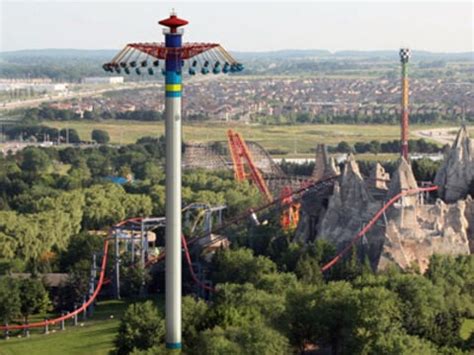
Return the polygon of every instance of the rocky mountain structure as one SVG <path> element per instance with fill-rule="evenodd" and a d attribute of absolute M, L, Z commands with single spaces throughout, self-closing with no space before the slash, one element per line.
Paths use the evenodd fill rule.
<path fill-rule="evenodd" d="M 431 203 L 427 203 L 428 197 L 420 193 L 404 196 L 391 206 L 367 233 L 359 240 L 359 250 L 368 255 L 374 268 L 383 269 L 390 265 L 397 265 L 403 269 L 416 266 L 423 272 L 427 269 L 430 256 L 434 254 L 444 254 L 457 255 L 470 253 L 469 236 L 472 238 L 474 224 L 474 203 L 470 198 L 452 203 L 446 203 L 439 199 Z M 417 189 L 418 186 L 409 163 L 402 158 L 388 186 L 382 184 L 366 182 L 360 173 L 358 165 L 353 156 L 348 156 L 340 182 L 335 183 L 333 193 L 328 199 L 327 208 L 322 209 L 316 230 L 317 234 L 316 238 L 328 240 L 341 249 L 351 241 L 362 227 L 366 225 L 385 203 L 401 192 Z M 377 165 L 368 180 L 373 180 L 373 176 L 387 176 Z M 384 195 L 379 192 L 385 190 Z"/>
<path fill-rule="evenodd" d="M 466 197 L 470 187 L 474 180 L 474 141 L 470 139 L 466 126 L 463 126 L 459 131 L 455 140 L 452 146 L 445 155 L 444 161 L 442 166 L 436 175 L 434 183 L 439 186 L 439 195 L 445 202 L 453 202 Z"/>
<path fill-rule="evenodd" d="M 371 217 L 382 205 L 381 201 L 376 201 L 371 195 L 360 172 L 359 167 L 353 156 L 350 154 L 345 164 L 341 182 L 335 182 L 333 194 L 329 199 L 328 206 L 320 223 L 318 237 L 325 239 L 336 245 L 342 245 L 350 241 L 354 236 L 354 231 L 360 230 Z"/>
<path fill-rule="evenodd" d="M 465 201 L 466 205 L 465 214 L 466 219 L 468 222 L 468 226 L 467 231 L 469 242 L 470 250 L 471 254 L 474 254 L 474 201 L 473 199 L 469 194 Z"/>
<path fill-rule="evenodd" d="M 336 164 L 334 158 L 330 157 L 327 152 L 326 144 L 317 144 L 316 149 L 315 164 L 311 178 L 314 182 L 319 181 L 325 178 L 336 175 L 340 175 L 340 169 Z"/>
<path fill-rule="evenodd" d="M 377 162 L 374 168 L 371 170 L 370 175 L 370 180 L 372 187 L 378 190 L 386 190 L 388 189 L 387 184 L 390 180 L 390 176 L 379 162 Z"/>

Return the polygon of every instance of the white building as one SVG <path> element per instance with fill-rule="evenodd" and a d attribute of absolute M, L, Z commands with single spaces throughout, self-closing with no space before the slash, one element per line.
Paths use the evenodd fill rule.
<path fill-rule="evenodd" d="M 87 77 L 82 79 L 82 83 L 87 84 L 120 84 L 124 82 L 124 77 L 120 76 L 116 76 L 114 77 Z"/>
<path fill-rule="evenodd" d="M 24 82 L 18 81 L 13 82 L 0 82 L 0 91 L 7 91 L 22 90 L 30 90 L 34 92 L 41 93 L 43 92 L 48 93 L 55 93 L 64 92 L 68 90 L 68 85 L 63 83 L 42 83 L 30 82 L 26 81 Z"/>

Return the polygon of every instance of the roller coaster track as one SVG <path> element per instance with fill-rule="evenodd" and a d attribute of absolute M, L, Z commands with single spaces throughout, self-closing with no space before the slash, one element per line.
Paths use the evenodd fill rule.
<path fill-rule="evenodd" d="M 94 301 L 100 292 L 105 280 L 105 275 L 109 241 L 106 239 L 104 243 L 103 255 L 98 283 L 94 292 L 88 300 L 79 308 L 63 316 L 49 320 L 27 324 L 9 325 L 0 326 L 0 331 L 5 331 L 18 330 L 42 327 L 49 325 L 54 325 L 62 321 L 69 319 L 86 310 Z M 341 260 L 352 248 L 359 239 L 370 230 L 387 209 L 401 198 L 405 196 L 423 192 L 429 192 L 437 190 L 438 186 L 432 186 L 407 190 L 401 192 L 393 197 L 377 211 L 367 225 L 356 234 L 349 244 L 330 261 L 321 268 L 321 272 L 325 272 L 331 268 Z M 188 247 L 188 245 L 194 243 L 203 237 L 220 231 L 247 218 L 253 214 L 265 210 L 282 202 L 282 197 L 253 209 L 250 209 L 242 214 L 217 227 L 212 231 L 196 237 L 192 238 L 187 242 L 185 236 L 182 234 L 182 241 L 186 260 L 188 264 L 192 279 L 197 285 L 211 292 L 215 292 L 215 289 L 202 283 L 197 277 L 192 267 L 192 262 Z M 333 176 L 308 185 L 293 192 L 292 196 L 299 195 L 319 186 L 327 186 L 333 183 L 337 176 Z M 128 222 L 138 222 L 142 218 L 131 218 L 118 223 L 113 227 L 118 227 L 123 225 Z M 219 236 L 209 242 L 202 245 L 204 246 L 223 238 L 223 236 Z M 164 253 L 154 260 L 156 262 L 164 259 L 165 255 Z"/>
<path fill-rule="evenodd" d="M 438 186 L 433 185 L 433 186 L 421 188 L 406 190 L 399 193 L 391 198 L 388 202 L 383 205 L 381 209 L 377 211 L 367 225 L 359 231 L 356 235 L 347 246 L 343 249 L 330 261 L 321 268 L 321 272 L 325 272 L 331 268 L 337 263 L 350 251 L 357 241 L 361 238 L 368 232 L 387 209 L 401 198 L 408 195 L 424 192 L 431 192 L 437 190 Z"/>
<path fill-rule="evenodd" d="M 94 301 L 100 292 L 104 282 L 107 259 L 108 247 L 109 243 L 107 239 L 104 242 L 102 262 L 100 271 L 99 280 L 96 288 L 94 292 L 91 296 L 81 307 L 77 309 L 72 312 L 57 318 L 40 322 L 26 324 L 12 325 L 0 326 L 0 330 L 6 331 L 15 330 L 19 330 L 32 328 L 43 327 L 47 325 L 54 325 L 64 320 L 70 319 L 76 315 L 86 310 Z"/>

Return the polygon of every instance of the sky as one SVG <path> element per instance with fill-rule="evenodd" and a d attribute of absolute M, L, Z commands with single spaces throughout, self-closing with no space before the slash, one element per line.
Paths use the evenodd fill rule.
<path fill-rule="evenodd" d="M 393 50 L 405 45 L 413 49 L 440 52 L 456 52 L 473 51 L 473 2 L 434 2 L 430 1 L 414 2 L 409 1 L 393 2 L 384 1 L 372 2 L 323 2 L 225 1 L 214 2 L 112 1 L 76 1 L 0 0 L 0 51 L 7 51 L 25 49 L 60 48 L 99 49 L 117 49 L 131 42 L 162 41 L 162 33 L 157 21 L 167 17 L 173 7 L 179 16 L 191 22 L 185 29 L 185 41 L 218 42 L 228 49 L 234 51 L 262 51 L 286 49 L 327 49 L 331 51 L 344 50 Z"/>

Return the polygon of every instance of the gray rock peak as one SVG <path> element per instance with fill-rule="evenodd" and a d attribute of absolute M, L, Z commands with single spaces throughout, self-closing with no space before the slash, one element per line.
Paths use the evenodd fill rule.
<path fill-rule="evenodd" d="M 392 197 L 403 191 L 414 189 L 417 189 L 418 187 L 416 180 L 412 171 L 411 166 L 402 156 L 399 160 L 399 164 L 397 168 L 392 177 L 388 194 L 388 198 Z"/>
<path fill-rule="evenodd" d="M 370 176 L 370 184 L 377 189 L 383 190 L 387 190 L 387 184 L 390 180 L 390 176 L 379 162 L 378 161 L 372 170 L 371 169 Z"/>
<path fill-rule="evenodd" d="M 318 144 L 316 148 L 315 165 L 312 175 L 312 179 L 315 181 L 318 181 L 328 177 L 336 175 L 340 175 L 340 169 L 336 165 L 334 159 L 328 155 L 326 145 L 324 144 Z"/>
<path fill-rule="evenodd" d="M 453 202 L 465 197 L 469 189 L 469 185 L 474 178 L 474 142 L 469 136 L 466 126 L 462 126 L 458 132 L 455 141 L 445 155 L 443 163 L 436 175 L 434 183 L 439 186 L 439 196 L 447 202 Z"/>
<path fill-rule="evenodd" d="M 361 204 L 365 204 L 372 200 L 372 199 L 365 185 L 364 180 L 360 172 L 359 166 L 352 154 L 349 154 L 347 158 L 342 176 L 341 187 L 341 195 L 342 201 L 346 201 L 348 205 L 352 203 L 356 206 L 360 206 Z"/>

